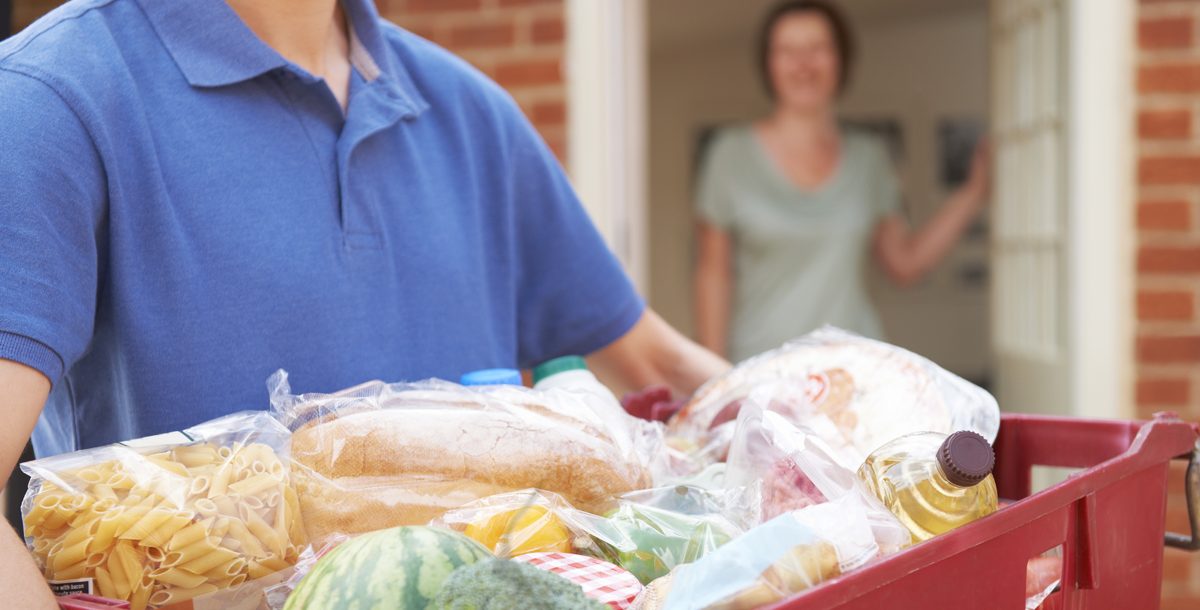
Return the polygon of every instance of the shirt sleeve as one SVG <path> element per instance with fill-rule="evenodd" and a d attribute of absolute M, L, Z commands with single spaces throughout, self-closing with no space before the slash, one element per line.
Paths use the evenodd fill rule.
<path fill-rule="evenodd" d="M 703 220 L 719 228 L 728 229 L 732 227 L 734 219 L 734 206 L 727 176 L 729 165 L 726 152 L 728 136 L 723 131 L 716 134 L 703 152 L 698 172 L 695 191 L 697 215 Z"/>
<path fill-rule="evenodd" d="M 98 232 L 106 189 L 101 164 L 92 140 L 82 122 L 64 99 L 44 82 L 35 77 L 0 66 L 0 172 L 0 358 L 16 361 L 40 371 L 54 384 L 85 350 L 93 331 L 98 280 Z"/>
<path fill-rule="evenodd" d="M 566 355 L 586 355 L 601 349 L 626 334 L 641 317 L 645 306 L 622 267 L 588 216 L 556 158 L 514 104 L 506 104 L 505 118 L 511 155 L 511 201 L 514 208 L 519 266 L 517 273 L 518 358 L 520 366 L 527 368 L 556 357 Z"/>

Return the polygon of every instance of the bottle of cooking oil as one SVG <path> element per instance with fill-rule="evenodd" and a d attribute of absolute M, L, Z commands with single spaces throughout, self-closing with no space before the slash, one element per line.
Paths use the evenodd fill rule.
<path fill-rule="evenodd" d="M 990 444 L 979 434 L 967 430 L 948 435 L 930 432 L 910 434 L 897 438 L 874 451 L 859 468 L 858 475 L 866 484 L 912 533 L 914 543 L 924 541 L 992 513 L 997 509 L 998 497 L 993 477 L 994 455 Z"/>

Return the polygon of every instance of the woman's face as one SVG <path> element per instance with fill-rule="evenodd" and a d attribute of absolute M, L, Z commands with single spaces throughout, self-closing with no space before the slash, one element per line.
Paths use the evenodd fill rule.
<path fill-rule="evenodd" d="M 832 105 L 838 94 L 840 62 L 832 30 L 827 20 L 822 15 L 811 13 L 796 13 L 782 18 L 776 23 L 771 33 L 768 61 L 770 78 L 775 92 L 776 103 L 787 108 L 805 111 L 824 110 Z"/>

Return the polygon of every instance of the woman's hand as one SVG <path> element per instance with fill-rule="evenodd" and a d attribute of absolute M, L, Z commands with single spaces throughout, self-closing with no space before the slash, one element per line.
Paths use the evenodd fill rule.
<path fill-rule="evenodd" d="M 702 220 L 697 227 L 697 255 L 695 264 L 693 293 L 696 334 L 701 345 L 719 355 L 725 355 L 727 347 L 728 328 L 731 315 L 733 280 L 733 246 L 732 239 L 728 232 Z"/>
<path fill-rule="evenodd" d="M 981 207 L 988 202 L 992 179 L 992 167 L 993 159 L 991 141 L 985 137 L 979 140 L 973 152 L 969 174 L 967 179 L 961 189 L 971 200 L 971 202 Z"/>

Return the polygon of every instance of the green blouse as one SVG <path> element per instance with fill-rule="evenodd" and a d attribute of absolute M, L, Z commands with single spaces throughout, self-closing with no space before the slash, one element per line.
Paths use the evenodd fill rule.
<path fill-rule="evenodd" d="M 895 175 L 884 142 L 875 136 L 853 131 L 843 131 L 842 154 L 834 174 L 819 189 L 802 189 L 790 181 L 768 155 L 751 126 L 746 125 L 722 129 L 706 152 L 698 183 L 698 211 L 702 219 L 728 232 L 733 241 L 735 282 L 728 357 L 739 362 L 828 323 L 875 339 L 883 335 L 879 318 L 869 298 L 865 283 L 866 262 L 870 259 L 871 239 L 880 220 L 898 210 L 900 197 Z"/>

